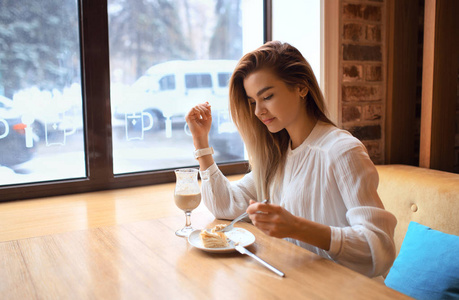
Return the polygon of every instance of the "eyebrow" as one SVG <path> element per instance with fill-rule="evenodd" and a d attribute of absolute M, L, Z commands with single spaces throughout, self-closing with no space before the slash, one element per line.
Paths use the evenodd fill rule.
<path fill-rule="evenodd" d="M 265 87 L 258 91 L 256 95 L 257 97 L 264 93 L 266 91 L 274 87 L 272 86 L 269 86 Z M 248 96 L 249 99 L 252 99 L 252 97 Z"/>
<path fill-rule="evenodd" d="M 272 86 L 269 86 L 265 87 L 258 91 L 256 95 L 259 96 L 265 92 L 266 91 L 274 87 Z"/>

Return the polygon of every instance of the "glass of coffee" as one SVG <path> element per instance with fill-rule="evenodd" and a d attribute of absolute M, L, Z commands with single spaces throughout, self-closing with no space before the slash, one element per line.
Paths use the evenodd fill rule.
<path fill-rule="evenodd" d="M 182 237 L 188 237 L 193 230 L 191 223 L 191 213 L 194 209 L 198 207 L 201 201 L 201 194 L 200 187 L 198 183 L 198 169 L 186 168 L 188 169 L 179 169 L 175 170 L 176 178 L 176 184 L 174 194 L 174 198 L 176 206 L 184 211 L 186 216 L 186 222 L 185 226 L 181 229 L 176 231 L 176 235 Z"/>

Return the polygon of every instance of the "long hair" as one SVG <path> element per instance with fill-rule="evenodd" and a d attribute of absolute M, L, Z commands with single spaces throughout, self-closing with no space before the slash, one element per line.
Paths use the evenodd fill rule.
<path fill-rule="evenodd" d="M 272 134 L 263 123 L 254 115 L 254 111 L 250 106 L 243 82 L 246 77 L 253 72 L 262 69 L 267 69 L 271 71 L 289 87 L 307 87 L 308 93 L 304 102 L 308 115 L 314 119 L 333 124 L 326 115 L 324 98 L 310 65 L 297 49 L 289 44 L 276 41 L 272 41 L 243 56 L 238 63 L 232 75 L 229 85 L 229 104 L 231 116 L 246 146 L 251 170 L 254 176 L 258 201 L 265 199 L 270 199 L 269 188 L 275 177 L 282 177 L 285 164 L 285 155 L 289 147 L 290 137 L 285 129 Z"/>

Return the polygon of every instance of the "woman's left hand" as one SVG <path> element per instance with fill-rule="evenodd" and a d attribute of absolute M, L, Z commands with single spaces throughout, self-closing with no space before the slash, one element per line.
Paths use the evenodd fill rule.
<path fill-rule="evenodd" d="M 255 226 L 268 235 L 279 238 L 291 237 L 292 233 L 296 231 L 297 217 L 293 215 L 281 206 L 272 204 L 265 204 L 251 200 L 250 199 L 250 204 L 247 210 L 249 217 L 252 221 Z"/>

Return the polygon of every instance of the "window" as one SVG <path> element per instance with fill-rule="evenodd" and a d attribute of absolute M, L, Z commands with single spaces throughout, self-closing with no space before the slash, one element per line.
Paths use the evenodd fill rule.
<path fill-rule="evenodd" d="M 210 74 L 186 74 L 185 77 L 185 87 L 186 89 L 205 88 L 212 88 L 212 83 Z"/>
<path fill-rule="evenodd" d="M 321 46 L 321 32 L 317 29 L 321 27 L 321 0 L 310 0 L 306 1 L 290 0 L 272 0 L 272 36 L 273 40 L 279 40 L 287 42 L 297 47 L 310 64 L 319 82 L 320 79 Z"/>
<path fill-rule="evenodd" d="M 86 177 L 86 169 L 84 145 L 84 126 L 82 110 L 83 106 L 81 87 L 79 31 L 78 27 L 78 6 L 76 0 L 69 0 L 57 3 L 52 1 L 32 2 L 25 5 L 21 0 L 1 4 L 0 23 L 1 23 L 0 40 L 0 99 L 0 185 L 18 184 L 80 178 Z"/>
<path fill-rule="evenodd" d="M 276 30 L 271 31 L 271 10 L 275 24 L 277 1 L 263 0 L 177 1 L 137 0 L 66 0 L 58 2 L 46 0 L 25 5 L 20 1 L 9 1 L 0 11 L 0 148 L 0 201 L 135 186 L 174 181 L 173 168 L 198 165 L 192 155 L 194 148 L 183 118 L 189 107 L 211 98 L 215 123 L 212 127 L 210 142 L 216 149 L 216 159 L 224 173 L 229 174 L 247 171 L 247 165 L 244 161 L 244 148 L 229 116 L 227 102 L 228 82 L 236 62 L 243 54 L 260 46 L 264 40 L 279 36 Z"/>
<path fill-rule="evenodd" d="M 192 139 L 185 121 L 185 116 L 193 106 L 207 101 L 212 105 L 213 123 L 209 138 L 215 152 L 214 158 L 218 164 L 245 162 L 243 142 L 229 116 L 228 107 L 228 79 L 231 75 L 238 60 L 248 49 L 261 45 L 263 33 L 262 18 L 259 26 L 254 26 L 252 18 L 263 13 L 261 0 L 182 1 L 132 1 L 108 0 L 111 95 L 112 120 L 113 170 L 115 175 L 173 169 L 183 166 L 192 166 L 197 164 L 192 154 L 194 150 Z M 246 11 L 246 5 L 251 5 L 259 12 Z M 251 43 L 258 40 L 256 46 Z M 244 37 L 249 42 L 247 46 Z"/>
<path fill-rule="evenodd" d="M 175 83 L 175 76 L 173 75 L 167 75 L 163 77 L 159 80 L 160 91 L 168 90 L 174 90 L 176 86 Z"/>

